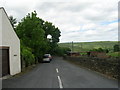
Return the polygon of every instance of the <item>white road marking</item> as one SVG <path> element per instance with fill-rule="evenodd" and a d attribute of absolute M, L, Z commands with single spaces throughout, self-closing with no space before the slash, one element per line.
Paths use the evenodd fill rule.
<path fill-rule="evenodd" d="M 59 85 L 59 86 L 62 90 L 63 86 L 62 83 L 60 76 L 56 76 L 58 77 Z"/>
<path fill-rule="evenodd" d="M 59 73 L 58 68 L 56 68 L 56 72 Z"/>

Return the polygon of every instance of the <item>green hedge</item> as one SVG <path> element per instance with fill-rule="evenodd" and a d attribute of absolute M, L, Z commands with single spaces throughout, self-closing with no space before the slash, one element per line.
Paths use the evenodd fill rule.
<path fill-rule="evenodd" d="M 33 53 L 32 55 L 32 50 L 31 49 L 27 47 L 21 46 L 21 55 L 22 59 L 21 57 L 23 63 L 24 61 L 25 63 L 25 67 L 29 67 L 27 66 L 31 65 L 35 63 L 35 57 Z"/>

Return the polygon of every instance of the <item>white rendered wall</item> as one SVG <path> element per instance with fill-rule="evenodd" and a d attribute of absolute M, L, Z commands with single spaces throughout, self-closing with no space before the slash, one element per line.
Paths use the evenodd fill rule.
<path fill-rule="evenodd" d="M 2 12 L 1 14 L 2 11 L 0 9 L 0 45 L 2 45 Z M 2 63 L 0 63 L 0 78 L 2 75 Z M 0 80 L 0 90 L 2 90 L 2 80 Z M 2 59 L 1 57 L 0 59 Z M 0 53 L 1 53 L 1 52 L 0 51 Z"/>
<path fill-rule="evenodd" d="M 1 10 L 0 8 L 0 13 L 2 10 L 2 45 L 0 45 L 1 46 L 8 46 L 9 48 L 9 62 L 10 64 L 9 63 L 10 67 L 10 75 L 14 75 L 20 72 L 21 72 L 21 68 L 20 53 L 20 41 L 13 29 L 13 28 L 5 12 L 3 8 Z M 1 30 L 0 32 L 1 34 Z"/>
<path fill-rule="evenodd" d="M 2 10 L 0 10 L 0 45 L 2 45 Z"/>

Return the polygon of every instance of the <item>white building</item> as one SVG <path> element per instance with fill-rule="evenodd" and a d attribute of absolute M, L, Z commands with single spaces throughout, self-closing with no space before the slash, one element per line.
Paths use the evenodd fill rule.
<path fill-rule="evenodd" d="M 6 12 L 5 12 L 4 8 L 0 8 L 0 67 L 2 67 L 2 76 L 9 75 L 14 75 L 20 72 L 21 72 L 21 67 L 20 52 L 20 41 L 18 37 L 14 31 L 14 30 L 10 22 Z"/>

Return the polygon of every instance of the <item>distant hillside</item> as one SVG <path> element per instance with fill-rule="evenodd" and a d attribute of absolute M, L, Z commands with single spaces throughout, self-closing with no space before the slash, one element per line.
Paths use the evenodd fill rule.
<path fill-rule="evenodd" d="M 113 51 L 113 46 L 119 42 L 115 41 L 99 41 L 97 42 L 81 42 L 73 43 L 73 51 L 79 51 L 77 52 L 84 51 L 88 51 L 92 49 L 102 48 L 106 49 L 110 49 L 108 50 Z M 62 47 L 68 47 L 72 49 L 72 43 L 59 43 L 59 46 Z"/>

